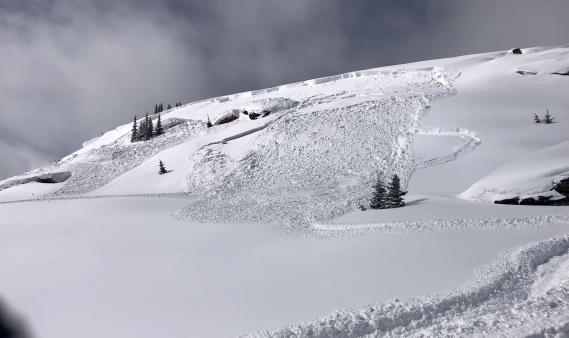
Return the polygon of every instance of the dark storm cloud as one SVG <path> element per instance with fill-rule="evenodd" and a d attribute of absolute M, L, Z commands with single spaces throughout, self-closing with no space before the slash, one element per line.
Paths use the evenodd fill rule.
<path fill-rule="evenodd" d="M 522 46 L 564 44 L 569 42 L 569 24 L 565 17 L 569 10 L 569 1 L 552 1 L 423 1 L 259 0 L 212 0 L 208 1 L 154 0 L 0 0 L 0 159 L 0 178 L 65 155 L 79 147 L 81 142 L 129 120 L 133 114 L 150 110 L 156 101 L 185 101 L 263 87 L 358 69 L 419 60 Z"/>

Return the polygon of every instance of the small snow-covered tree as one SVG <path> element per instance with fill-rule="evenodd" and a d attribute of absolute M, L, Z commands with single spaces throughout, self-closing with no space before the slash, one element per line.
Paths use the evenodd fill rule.
<path fill-rule="evenodd" d="M 407 192 L 402 190 L 400 180 L 397 174 L 394 174 L 391 181 L 388 186 L 387 201 L 387 207 L 392 208 L 396 208 L 405 206 L 405 202 L 403 197 Z"/>
<path fill-rule="evenodd" d="M 374 192 L 370 202 L 370 208 L 375 209 L 383 209 L 387 208 L 387 198 L 386 189 L 382 179 L 382 177 L 379 177 L 374 187 Z"/>
<path fill-rule="evenodd" d="M 131 142 L 136 142 L 138 139 L 138 134 L 137 119 L 135 114 L 133 123 L 132 128 Z"/>
<path fill-rule="evenodd" d="M 540 118 L 537 114 L 534 114 L 534 122 L 537 123 L 542 123 L 541 119 Z"/>
<path fill-rule="evenodd" d="M 159 174 L 162 175 L 167 173 L 168 172 L 165 167 L 162 161 L 160 159 L 159 161 Z"/>
<path fill-rule="evenodd" d="M 163 127 L 161 121 L 161 117 L 160 113 L 159 113 L 156 124 L 155 131 L 155 135 L 157 136 L 163 134 Z"/>
<path fill-rule="evenodd" d="M 545 124 L 549 124 L 553 123 L 554 118 L 550 115 L 548 110 L 547 110 L 545 115 L 543 121 Z"/>

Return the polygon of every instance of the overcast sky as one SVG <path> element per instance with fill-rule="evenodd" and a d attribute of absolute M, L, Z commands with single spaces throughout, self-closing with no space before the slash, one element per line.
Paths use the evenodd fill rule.
<path fill-rule="evenodd" d="M 480 52 L 541 45 L 560 45 L 569 43 L 569 1 L 491 0 L 412 0 L 408 1 L 350 0 L 90 0 L 0 0 L 0 179 L 59 158 L 77 149 L 83 141 L 131 120 L 133 115 L 151 111 L 156 102 L 183 102 L 355 70 L 406 62 Z"/>

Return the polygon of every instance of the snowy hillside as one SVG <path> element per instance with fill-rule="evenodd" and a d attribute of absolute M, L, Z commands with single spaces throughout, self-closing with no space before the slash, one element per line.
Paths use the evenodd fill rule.
<path fill-rule="evenodd" d="M 150 337 L 160 333 L 169 337 L 242 335 L 287 337 L 434 336 L 511 336 L 569 333 L 569 254 L 567 198 L 560 186 L 569 179 L 569 46 L 524 48 L 522 54 L 500 51 L 372 69 L 198 101 L 162 112 L 164 134 L 132 143 L 130 122 L 83 144 L 82 148 L 59 161 L 0 182 L 0 267 L 15 272 L 0 281 L 0 293 L 27 315 L 44 337 Z M 374 182 L 398 174 L 409 193 L 406 207 L 386 210 L 359 210 L 368 205 Z M 555 123 L 535 123 L 534 114 L 542 119 L 548 110 Z M 94 327 L 92 318 L 102 319 L 110 325 Z M 158 175 L 158 162 L 162 161 L 169 172 Z M 521 205 L 521 201 L 549 204 L 540 207 Z"/>
<path fill-rule="evenodd" d="M 562 168 L 543 168 L 557 173 L 548 183 L 529 189 L 521 181 L 504 187 L 487 186 L 483 178 L 499 167 L 545 148 L 555 146 L 567 140 L 566 129 L 569 99 L 565 94 L 567 77 L 563 76 L 569 68 L 568 48 L 531 48 L 518 55 L 507 52 L 496 52 L 362 71 L 206 100 L 175 108 L 163 114 L 166 133 L 145 142 L 130 143 L 130 125 L 124 125 L 84 144 L 83 148 L 52 165 L 0 182 L 0 199 L 5 200 L 45 196 L 186 193 L 199 198 L 194 217 L 201 221 L 271 220 L 275 203 L 280 211 L 277 219 L 295 219 L 297 207 L 321 204 L 316 209 L 303 212 L 307 219 L 323 219 L 352 210 L 368 197 L 370 185 L 380 172 L 387 176 L 397 172 L 406 182 L 417 168 L 408 188 L 412 193 L 456 195 L 464 191 L 463 198 L 491 201 L 516 194 L 545 192 L 568 171 Z M 70 178 L 56 187 L 21 188 L 17 186 L 41 175 L 59 175 L 71 174 Z M 237 207 L 243 203 L 256 205 L 260 210 L 253 215 L 239 214 L 224 215 L 225 206 L 216 212 L 208 212 L 218 198 Z M 532 123 L 533 113 L 543 114 L 548 108 L 558 122 L 550 125 Z M 158 159 L 163 160 L 171 173 L 162 176 L 156 175 Z M 252 120 L 244 111 L 253 113 L 270 112 L 268 116 Z M 235 121 L 219 125 L 215 124 L 229 116 L 239 117 Z M 454 159 L 475 150 L 469 157 Z M 211 128 L 205 127 L 208 120 L 215 125 Z M 435 166 L 452 161 L 442 169 Z M 540 180 L 542 175 L 536 172 L 535 179 Z M 451 173 L 454 180 L 445 180 Z"/>

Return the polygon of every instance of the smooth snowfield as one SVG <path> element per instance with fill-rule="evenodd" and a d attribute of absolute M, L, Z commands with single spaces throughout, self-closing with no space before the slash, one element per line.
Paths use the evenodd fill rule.
<path fill-rule="evenodd" d="M 568 230 L 566 225 L 498 231 L 474 231 L 443 233 L 418 233 L 383 236 L 365 236 L 341 238 L 289 237 L 267 224 L 197 224 L 177 221 L 169 215 L 186 201 L 169 198 L 136 198 L 132 197 L 0 204 L 0 270 L 9 271 L 0 278 L 0 294 L 15 309 L 22 313 L 39 337 L 189 337 L 228 337 L 283 326 L 328 313 L 338 308 L 366 305 L 372 299 L 377 301 L 414 296 L 455 288 L 472 277 L 475 267 L 489 262 L 501 251 L 561 234 Z"/>
<path fill-rule="evenodd" d="M 257 337 L 409 337 L 485 337 L 489 336 L 510 337 L 565 337 L 569 332 L 569 293 L 567 282 L 569 275 L 569 235 L 559 237 L 528 245 L 501 255 L 493 262 L 478 270 L 475 278 L 465 286 L 455 291 L 433 296 L 411 298 L 403 301 L 395 300 L 379 304 L 373 304 L 363 308 L 339 311 L 312 323 L 308 323 L 287 327 L 281 330 L 260 332 L 250 336 Z"/>
<path fill-rule="evenodd" d="M 421 121 L 421 128 L 434 127 L 444 129 L 461 128 L 475 132 L 480 141 L 475 150 L 441 166 L 435 166 L 416 171 L 411 178 L 409 189 L 411 193 L 421 195 L 441 195 L 452 196 L 461 194 L 478 181 L 489 175 L 495 170 L 512 162 L 510 173 L 503 171 L 501 177 L 513 185 L 496 188 L 495 184 L 485 189 L 472 189 L 460 197 L 488 202 L 492 202 L 498 189 L 501 196 L 526 190 L 528 186 L 539 186 L 546 190 L 551 184 L 538 184 L 544 175 L 548 175 L 546 163 L 554 164 L 559 163 L 559 155 L 553 154 L 551 160 L 544 158 L 543 171 L 527 180 L 516 181 L 514 177 L 525 170 L 524 166 L 515 166 L 514 163 L 531 163 L 530 155 L 549 147 L 553 147 L 569 140 L 569 97 L 566 90 L 569 84 L 569 76 L 552 74 L 549 67 L 569 68 L 569 46 L 545 48 L 540 47 L 523 49 L 524 55 L 514 55 L 506 51 L 488 53 L 415 63 L 403 66 L 414 67 L 437 66 L 460 71 L 460 75 L 453 84 L 457 94 L 435 103 Z M 547 125 L 533 123 L 533 114 L 543 117 L 548 108 L 558 123 Z M 529 66 L 541 69 L 537 75 L 519 75 L 516 70 Z M 537 167 L 542 162 L 535 162 L 532 166 Z M 558 177 L 567 171 L 557 172 Z M 420 150 L 430 152 L 419 145 Z"/>

